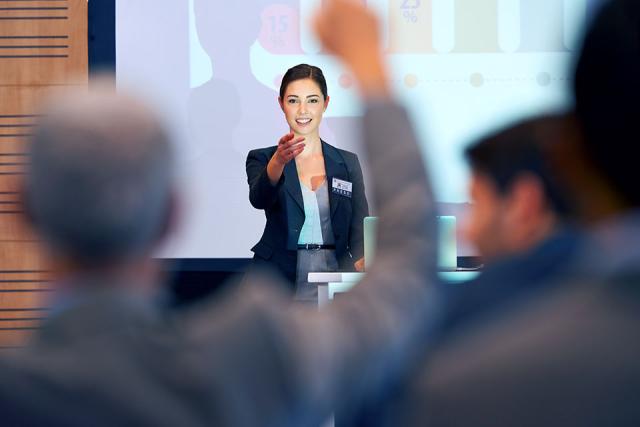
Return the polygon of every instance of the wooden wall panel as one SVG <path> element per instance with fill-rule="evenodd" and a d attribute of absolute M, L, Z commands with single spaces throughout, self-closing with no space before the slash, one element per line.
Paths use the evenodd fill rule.
<path fill-rule="evenodd" d="M 63 89 L 68 86 L 88 86 L 87 11 L 87 0 L 0 0 L 0 350 L 22 346 L 44 318 L 48 310 L 51 291 L 50 277 L 44 269 L 44 261 L 39 243 L 24 221 L 19 191 L 28 161 L 27 150 L 39 105 L 51 90 Z"/>
<path fill-rule="evenodd" d="M 87 0 L 56 0 L 42 1 L 14 0 L 0 2 L 0 77 L 1 84 L 28 85 L 75 84 L 86 83 L 88 66 L 87 33 Z"/>
<path fill-rule="evenodd" d="M 5 271 L 0 273 L 0 351 L 17 347 L 24 345 L 30 336 L 37 328 L 48 312 L 49 301 L 52 294 L 49 279 L 43 272 L 37 271 L 31 272 L 23 270 L 16 271 Z"/>

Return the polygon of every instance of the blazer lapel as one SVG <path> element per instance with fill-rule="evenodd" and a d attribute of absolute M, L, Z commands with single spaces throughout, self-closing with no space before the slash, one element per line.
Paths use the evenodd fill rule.
<path fill-rule="evenodd" d="M 325 170 L 327 178 L 327 186 L 329 194 L 329 198 L 331 217 L 333 218 L 339 204 L 343 201 L 344 197 L 332 192 L 332 179 L 337 178 L 343 180 L 348 180 L 345 166 L 342 157 L 334 147 L 322 141 L 322 146 L 325 165 Z"/>
<path fill-rule="evenodd" d="M 304 205 L 303 198 L 296 166 L 295 160 L 291 160 L 285 165 L 284 172 L 285 180 L 284 184 L 287 191 L 294 200 L 298 205 L 300 209 L 304 212 Z"/>

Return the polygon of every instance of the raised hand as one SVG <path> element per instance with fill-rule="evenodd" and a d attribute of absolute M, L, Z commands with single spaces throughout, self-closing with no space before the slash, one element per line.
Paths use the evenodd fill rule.
<path fill-rule="evenodd" d="M 352 0 L 326 0 L 321 10 L 315 18 L 315 31 L 325 49 L 339 57 L 352 71 L 357 79 L 364 97 L 379 96 L 388 96 L 388 81 L 382 55 L 378 18 L 360 2 Z"/>

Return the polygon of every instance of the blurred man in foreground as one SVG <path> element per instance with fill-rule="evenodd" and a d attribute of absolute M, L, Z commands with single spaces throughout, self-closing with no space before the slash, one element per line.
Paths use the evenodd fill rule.
<path fill-rule="evenodd" d="M 411 414 L 424 414 L 415 407 L 428 407 L 428 398 L 421 393 L 421 386 L 430 378 L 431 372 L 429 361 L 434 349 L 468 330 L 484 324 L 511 307 L 516 307 L 543 290 L 555 286 L 561 278 L 571 277 L 571 260 L 576 256 L 580 242 L 579 233 L 569 222 L 569 206 L 561 184 L 555 157 L 576 133 L 573 115 L 560 114 L 535 117 L 498 131 L 471 145 L 466 151 L 466 158 L 471 167 L 470 193 L 473 203 L 462 227 L 467 239 L 474 244 L 483 258 L 484 267 L 479 277 L 464 284 L 443 283 L 438 286 L 443 306 L 439 326 L 434 330 L 423 355 L 399 385 L 390 388 L 380 401 L 368 404 L 366 409 L 356 416 L 359 420 L 343 424 L 392 425 L 422 425 L 424 419 Z"/>
<path fill-rule="evenodd" d="M 435 313 L 430 279 L 435 267 L 433 202 L 412 128 L 403 109 L 390 100 L 387 78 L 379 49 L 376 20 L 362 5 L 346 0 L 328 1 L 315 26 L 326 49 L 338 55 L 354 73 L 368 109 L 363 120 L 363 131 L 374 177 L 373 190 L 380 207 L 380 251 L 370 272 L 355 291 L 321 311 L 294 306 L 264 278 L 255 277 L 246 287 L 175 318 L 168 318 L 151 302 L 160 277 L 149 256 L 176 223 L 179 192 L 174 183 L 171 144 L 161 124 L 143 105 L 132 99 L 101 91 L 58 98 L 37 127 L 30 151 L 30 168 L 24 188 L 25 209 L 49 250 L 56 281 L 54 310 L 29 347 L 0 361 L 0 404 L 2 421 L 13 425 L 138 425 L 297 426 L 322 424 L 331 411 L 384 387 L 392 375 L 398 374 Z"/>
<path fill-rule="evenodd" d="M 545 287 L 553 284 L 554 280 L 570 273 L 570 264 L 579 244 L 579 236 L 569 218 L 570 209 L 555 158 L 576 132 L 575 118 L 568 113 L 531 118 L 488 136 L 466 149 L 466 157 L 471 168 L 470 192 L 472 204 L 463 229 L 467 239 L 475 245 L 484 261 L 483 271 L 478 278 L 461 286 L 441 286 L 445 300 L 443 324 L 439 330 L 444 340 L 455 330 L 478 322 L 495 312 L 518 302 Z"/>

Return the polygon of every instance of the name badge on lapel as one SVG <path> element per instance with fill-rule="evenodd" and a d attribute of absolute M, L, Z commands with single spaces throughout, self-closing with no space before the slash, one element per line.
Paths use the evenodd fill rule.
<path fill-rule="evenodd" d="M 350 198 L 352 197 L 352 183 L 347 181 L 342 180 L 337 178 L 332 178 L 332 193 L 336 194 Z"/>

